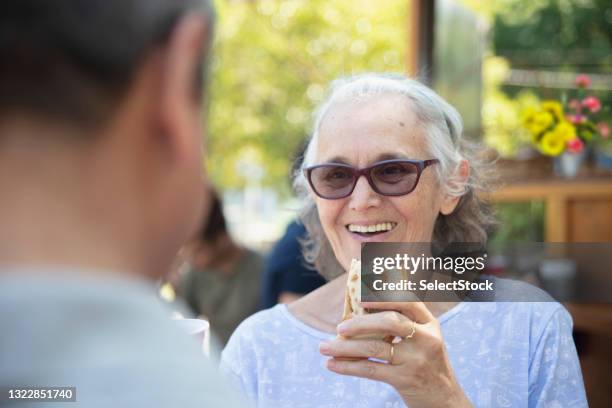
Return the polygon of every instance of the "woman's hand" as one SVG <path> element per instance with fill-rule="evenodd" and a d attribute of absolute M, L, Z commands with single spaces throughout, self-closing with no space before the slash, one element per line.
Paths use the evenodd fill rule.
<path fill-rule="evenodd" d="M 338 324 L 338 333 L 345 339 L 336 339 L 321 344 L 320 351 L 323 355 L 334 357 L 327 362 L 327 368 L 338 374 L 356 376 L 384 382 L 392 385 L 411 408 L 422 407 L 455 407 L 472 406 L 456 379 L 449 361 L 438 321 L 422 302 L 374 302 L 362 303 L 363 307 L 370 309 L 386 309 L 382 312 L 357 316 Z M 355 336 L 374 335 L 383 333 L 404 339 L 398 343 L 390 344 L 382 340 L 366 340 L 350 339 Z M 338 360 L 336 357 L 362 358 L 357 360 Z M 367 358 L 387 361 L 387 363 L 372 361 Z"/>

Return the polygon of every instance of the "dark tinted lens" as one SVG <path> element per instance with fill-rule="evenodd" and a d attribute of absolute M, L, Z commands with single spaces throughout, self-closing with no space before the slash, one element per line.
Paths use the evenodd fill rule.
<path fill-rule="evenodd" d="M 395 163 L 387 163 L 379 165 L 373 168 L 371 173 L 372 179 L 380 192 L 387 194 L 404 194 L 410 192 L 414 187 L 417 180 L 418 172 L 418 168 L 415 164 L 407 162 L 399 162 Z"/>
<path fill-rule="evenodd" d="M 339 166 L 323 166 L 315 168 L 311 171 L 311 181 L 315 191 L 319 195 L 326 198 L 339 198 L 347 195 L 353 187 L 354 177 L 352 170 L 350 168 Z"/>

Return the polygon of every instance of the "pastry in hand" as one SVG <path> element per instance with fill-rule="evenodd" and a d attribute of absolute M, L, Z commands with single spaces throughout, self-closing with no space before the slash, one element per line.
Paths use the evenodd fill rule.
<path fill-rule="evenodd" d="M 346 320 L 356 316 L 363 315 L 368 313 L 367 309 L 363 308 L 360 304 L 361 294 L 361 263 L 358 259 L 353 259 L 348 273 L 347 282 L 345 290 L 345 300 L 342 321 Z M 386 335 L 383 333 L 377 334 L 372 334 L 355 336 L 350 338 L 357 339 L 381 339 L 389 343 L 393 342 L 394 336 L 390 335 Z M 345 360 L 351 360 L 358 359 L 360 358 L 341 358 Z M 346 336 L 337 336 L 346 340 Z"/>

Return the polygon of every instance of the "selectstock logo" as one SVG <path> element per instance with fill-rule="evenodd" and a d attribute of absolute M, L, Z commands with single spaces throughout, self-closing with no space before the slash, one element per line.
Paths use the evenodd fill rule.
<path fill-rule="evenodd" d="M 555 301 L 583 303 L 602 302 L 612 302 L 612 273 L 607 273 L 612 261 L 612 243 L 518 243 L 490 250 L 473 243 L 455 243 L 443 247 L 430 243 L 366 243 L 362 245 L 361 264 L 361 301 L 408 301 L 415 300 L 435 302 L 462 301 L 489 302 L 494 301 L 523 302 L 538 302 Z"/>

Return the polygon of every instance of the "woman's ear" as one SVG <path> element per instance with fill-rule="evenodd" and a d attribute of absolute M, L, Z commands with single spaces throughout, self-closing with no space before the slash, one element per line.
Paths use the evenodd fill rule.
<path fill-rule="evenodd" d="M 461 160 L 455 170 L 453 175 L 451 175 L 451 180 L 449 181 L 451 189 L 456 191 L 461 189 L 465 192 L 467 192 L 467 188 L 470 172 L 469 164 L 467 160 Z M 440 208 L 440 213 L 444 215 L 449 215 L 455 210 L 462 196 L 463 195 L 456 196 L 445 192 Z"/>

